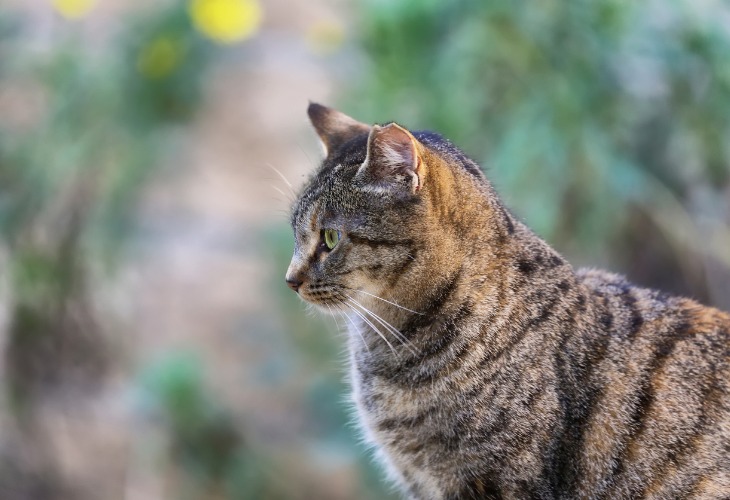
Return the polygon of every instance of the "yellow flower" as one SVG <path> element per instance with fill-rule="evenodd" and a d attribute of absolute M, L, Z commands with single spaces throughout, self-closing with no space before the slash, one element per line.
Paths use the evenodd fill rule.
<path fill-rule="evenodd" d="M 332 53 L 339 49 L 343 44 L 345 39 L 345 31 L 341 24 L 334 22 L 322 21 L 310 27 L 306 34 L 306 39 L 311 49 L 315 52 L 321 54 L 325 54 Z"/>
<path fill-rule="evenodd" d="M 190 15 L 195 26 L 198 30 L 215 41 L 222 43 L 231 43 L 251 37 L 257 31 L 262 19 L 262 10 L 258 0 L 191 0 L 189 8 Z"/>
<path fill-rule="evenodd" d="M 172 73 L 179 65 L 182 59 L 183 53 L 183 48 L 180 41 L 167 36 L 160 36 L 147 45 L 142 48 L 137 59 L 137 68 L 141 74 L 150 79 L 160 79 L 165 77 Z"/>
<path fill-rule="evenodd" d="M 74 19 L 80 18 L 86 15 L 94 6 L 97 0 L 52 0 L 53 7 L 62 15 L 67 18 Z"/>

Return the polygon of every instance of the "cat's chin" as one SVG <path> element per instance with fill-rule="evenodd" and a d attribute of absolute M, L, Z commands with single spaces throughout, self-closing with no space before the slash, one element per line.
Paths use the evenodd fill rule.
<path fill-rule="evenodd" d="M 328 316 L 336 317 L 336 313 L 342 313 L 346 311 L 341 305 L 337 304 L 313 304 L 320 312 Z"/>
<path fill-rule="evenodd" d="M 305 297 L 300 295 L 300 299 L 308 305 L 313 306 L 320 312 L 330 316 L 335 316 L 336 313 L 342 313 L 347 311 L 347 308 L 339 301 L 332 299 L 321 299 L 313 300 L 309 297 Z"/>
<path fill-rule="evenodd" d="M 347 309 L 340 304 L 330 303 L 310 303 L 310 304 L 314 305 L 318 311 L 322 313 L 327 316 L 336 317 L 338 313 L 340 314 L 347 313 Z"/>

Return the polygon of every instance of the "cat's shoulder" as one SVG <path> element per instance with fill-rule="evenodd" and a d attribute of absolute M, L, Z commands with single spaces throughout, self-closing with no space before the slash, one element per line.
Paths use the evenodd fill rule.
<path fill-rule="evenodd" d="M 622 289 L 629 286 L 633 286 L 624 276 L 619 274 L 610 272 L 602 269 L 592 268 L 581 268 L 576 270 L 576 275 L 579 280 L 587 286 L 594 289 Z"/>
<path fill-rule="evenodd" d="M 635 311 L 643 316 L 644 321 L 674 318 L 681 320 L 684 331 L 699 334 L 715 335 L 730 339 L 730 314 L 726 312 L 700 303 L 690 298 L 673 295 L 657 290 L 633 284 L 624 276 L 599 269 L 585 268 L 576 270 L 576 276 L 591 294 L 602 299 L 606 304 L 615 309 Z"/>

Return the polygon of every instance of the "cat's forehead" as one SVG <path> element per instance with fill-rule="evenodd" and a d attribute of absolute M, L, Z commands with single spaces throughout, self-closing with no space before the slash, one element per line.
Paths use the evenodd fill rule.
<path fill-rule="evenodd" d="M 291 221 L 293 227 L 304 229 L 312 219 L 324 214 L 328 211 L 335 210 L 351 203 L 357 198 L 352 182 L 353 177 L 366 158 L 367 146 L 367 134 L 362 134 L 349 141 L 325 158 L 320 166 L 304 187 L 294 205 Z"/>
<path fill-rule="evenodd" d="M 330 218 L 336 215 L 344 215 L 352 210 L 360 198 L 352 183 L 352 179 L 360 165 L 335 163 L 323 166 L 310 180 L 304 188 L 295 203 L 292 213 L 291 223 L 294 228 L 304 232 L 313 230 L 319 221 L 324 218 Z"/>

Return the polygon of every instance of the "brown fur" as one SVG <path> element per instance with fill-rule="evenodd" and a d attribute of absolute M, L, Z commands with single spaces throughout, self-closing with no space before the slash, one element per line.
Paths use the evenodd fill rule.
<path fill-rule="evenodd" d="M 411 498 L 730 498 L 730 315 L 689 300 L 634 286 L 619 276 L 596 270 L 574 270 L 559 254 L 508 213 L 477 165 L 436 134 L 408 131 L 395 124 L 369 127 L 326 107 L 312 104 L 309 115 L 328 149 L 328 157 L 304 188 L 291 213 L 297 246 L 286 278 L 306 301 L 347 314 L 351 327 L 352 392 L 364 431 L 390 474 Z M 341 239 L 331 251 L 322 242 L 323 229 L 338 229 Z"/>

